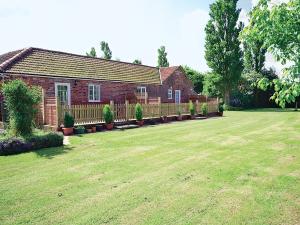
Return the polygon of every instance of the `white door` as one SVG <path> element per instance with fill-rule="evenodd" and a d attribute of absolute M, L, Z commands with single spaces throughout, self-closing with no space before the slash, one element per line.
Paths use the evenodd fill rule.
<path fill-rule="evenodd" d="M 70 105 L 71 100 L 70 91 L 70 84 L 68 83 L 55 83 L 55 96 L 57 97 L 61 104 L 66 105 Z"/>
<path fill-rule="evenodd" d="M 176 104 L 180 104 L 181 102 L 181 90 L 175 90 L 175 102 Z"/>

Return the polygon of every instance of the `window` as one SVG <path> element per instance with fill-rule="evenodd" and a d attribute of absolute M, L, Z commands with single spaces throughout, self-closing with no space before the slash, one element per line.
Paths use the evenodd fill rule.
<path fill-rule="evenodd" d="M 70 105 L 70 94 L 71 96 L 70 89 L 70 84 L 68 83 L 55 83 L 55 95 L 58 99 L 62 105 Z"/>
<path fill-rule="evenodd" d="M 168 91 L 168 99 L 172 99 L 172 92 L 173 94 L 172 88 L 169 88 Z"/>
<path fill-rule="evenodd" d="M 100 85 L 90 84 L 89 83 L 88 90 L 89 91 L 88 96 L 89 102 L 100 102 Z"/>
<path fill-rule="evenodd" d="M 137 93 L 141 95 L 143 98 L 146 94 L 146 87 L 142 86 L 138 86 L 137 89 Z"/>

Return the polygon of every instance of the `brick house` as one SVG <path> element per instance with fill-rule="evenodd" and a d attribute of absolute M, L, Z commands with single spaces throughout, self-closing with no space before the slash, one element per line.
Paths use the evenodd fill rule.
<path fill-rule="evenodd" d="M 181 66 L 164 68 L 160 68 L 117 61 L 91 57 L 31 47 L 7 53 L 0 56 L 0 72 L 1 82 L 13 79 L 21 79 L 30 85 L 36 85 L 41 87 L 43 91 L 43 100 L 46 105 L 53 105 L 53 101 L 59 100 L 62 104 L 67 105 L 90 104 L 108 103 L 112 100 L 116 103 L 124 103 L 126 99 L 131 103 L 139 102 L 149 104 L 159 101 L 163 103 L 182 103 L 187 102 L 196 94 L 193 90 L 193 86 Z M 44 123 L 50 123 L 52 119 L 46 118 Z"/>

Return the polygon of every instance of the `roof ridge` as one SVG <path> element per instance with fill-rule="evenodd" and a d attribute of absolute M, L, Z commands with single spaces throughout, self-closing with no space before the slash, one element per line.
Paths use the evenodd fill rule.
<path fill-rule="evenodd" d="M 51 50 L 42 48 L 34 47 L 29 47 L 33 50 L 38 50 L 50 52 L 55 53 L 68 55 L 81 57 L 85 58 L 101 60 L 106 61 L 120 63 L 132 65 L 136 66 L 152 68 L 155 69 L 155 68 L 158 69 L 157 67 L 141 64 L 137 64 L 128 62 L 120 61 L 116 60 L 106 59 L 96 57 L 92 57 L 78 54 L 74 53 L 65 52 L 56 50 Z"/>
<path fill-rule="evenodd" d="M 17 53 L 13 56 L 2 63 L 0 65 L 0 71 L 3 71 L 14 62 L 21 58 L 30 51 L 31 51 L 32 48 L 30 47 L 28 48 L 24 48 L 19 52 Z"/>

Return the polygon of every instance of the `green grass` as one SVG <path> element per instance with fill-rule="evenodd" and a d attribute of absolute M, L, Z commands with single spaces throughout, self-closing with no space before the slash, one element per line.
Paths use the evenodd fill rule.
<path fill-rule="evenodd" d="M 68 147 L 55 148 L 8 157 L 0 157 L 0 224 L 164 224 L 300 224 L 300 112 L 263 110 L 263 111 L 224 112 L 225 117 L 200 121 L 187 121 L 129 130 L 91 134 L 70 138 L 71 143 Z"/>

